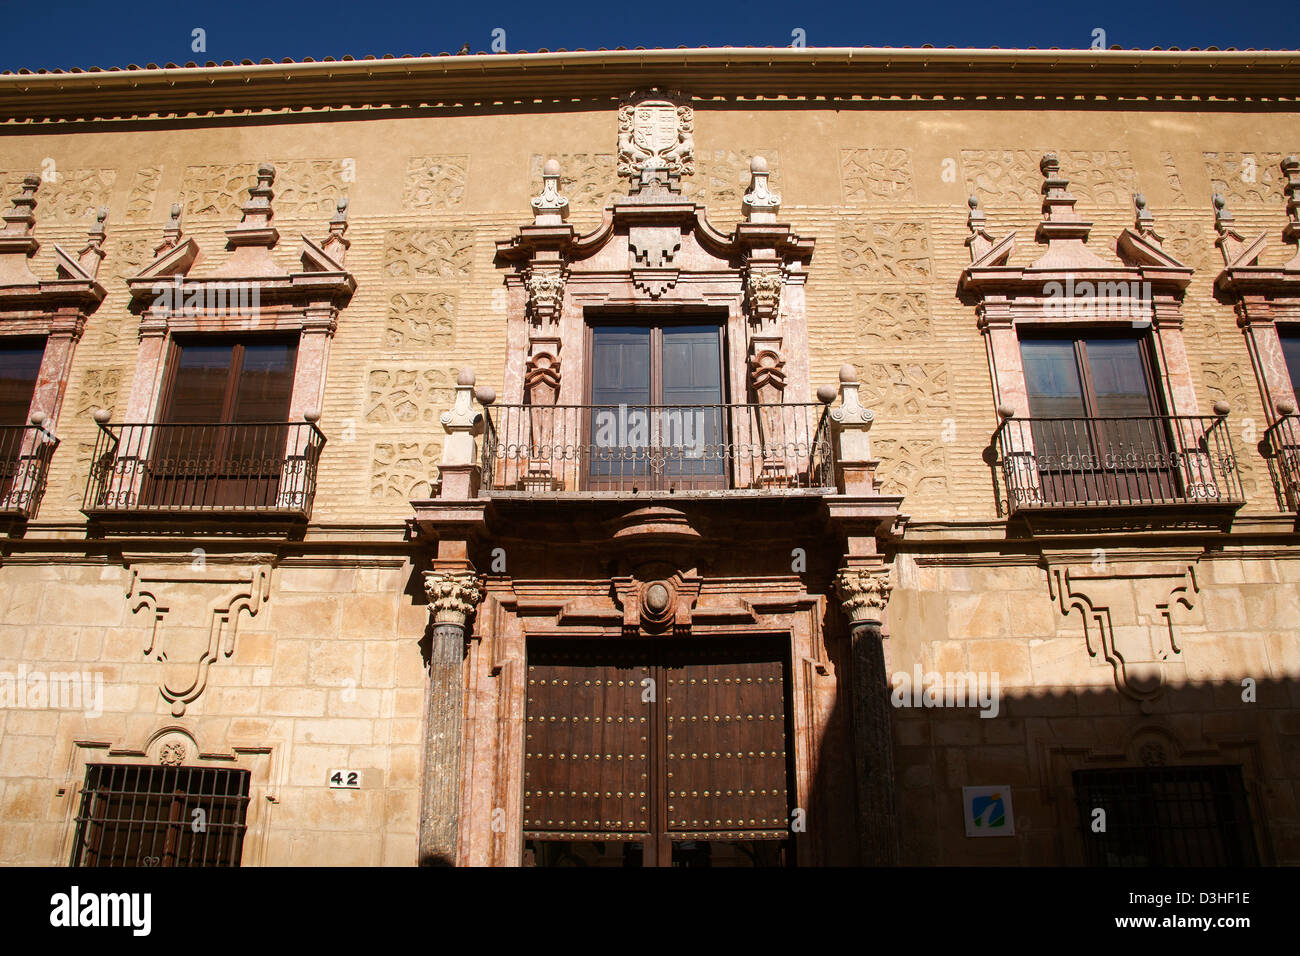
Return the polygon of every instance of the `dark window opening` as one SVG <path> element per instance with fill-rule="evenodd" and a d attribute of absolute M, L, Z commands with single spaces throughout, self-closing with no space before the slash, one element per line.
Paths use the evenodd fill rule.
<path fill-rule="evenodd" d="M 229 867 L 240 865 L 250 793 L 250 773 L 245 770 L 188 767 L 94 764 L 87 766 L 71 865 L 90 867 Z"/>
<path fill-rule="evenodd" d="M 720 446 L 729 432 L 728 411 L 724 403 L 722 329 L 717 324 L 641 325 L 611 324 L 591 327 L 590 373 L 588 377 L 591 409 L 589 444 L 592 448 L 587 487 L 594 489 L 621 487 L 629 478 L 645 478 L 645 487 L 726 487 L 726 457 Z"/>
<path fill-rule="evenodd" d="M 1073 776 L 1081 829 L 1089 866 L 1252 866 L 1259 863 L 1240 766 L 1221 766 L 1077 771 Z M 1104 811 L 1104 830 L 1098 830 L 1098 810 Z"/>

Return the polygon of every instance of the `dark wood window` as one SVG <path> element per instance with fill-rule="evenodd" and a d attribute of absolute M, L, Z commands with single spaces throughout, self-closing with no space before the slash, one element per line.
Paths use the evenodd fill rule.
<path fill-rule="evenodd" d="M 247 770 L 190 767 L 92 764 L 87 767 L 71 865 L 93 867 L 239 866 L 241 860 L 250 790 L 250 774 Z"/>
<path fill-rule="evenodd" d="M 1163 416 L 1147 339 L 1098 333 L 1076 338 L 1023 339 L 1021 348 L 1032 428 L 1033 449 L 1045 502 L 1118 501 L 1159 501 L 1175 497 L 1177 477 L 1168 428 Z"/>
<path fill-rule="evenodd" d="M 150 504 L 270 506 L 275 501 L 285 455 L 286 431 L 296 361 L 297 339 L 260 338 L 246 341 L 181 341 L 174 344 L 166 395 L 153 442 L 149 480 L 141 495 Z"/>
<path fill-rule="evenodd" d="M 34 446 L 27 428 L 36 384 L 45 346 L 44 340 L 22 338 L 8 341 L 0 346 L 0 507 L 8 507 L 20 500 L 25 508 L 36 489 L 31 486 L 31 468 L 36 457 L 46 465 L 54 446 L 39 442 Z"/>
<path fill-rule="evenodd" d="M 526 714 L 524 819 L 527 864 L 590 866 L 740 866 L 781 865 L 790 862 L 791 769 L 786 644 L 770 639 L 616 641 L 566 641 L 542 639 L 529 644 Z"/>
<path fill-rule="evenodd" d="M 17 339 L 0 346 L 0 426 L 22 426 L 28 424 L 31 405 L 45 346 L 44 341 L 39 339 Z"/>
<path fill-rule="evenodd" d="M 589 488 L 627 487 L 629 478 L 644 477 L 646 487 L 724 487 L 726 457 L 718 451 L 727 426 L 723 387 L 722 328 L 715 324 L 636 325 L 606 324 L 591 327 L 589 385 L 589 400 L 592 407 L 588 442 L 590 449 Z"/>
<path fill-rule="evenodd" d="M 1240 768 L 1233 766 L 1123 769 L 1074 772 L 1074 783 L 1081 830 L 1090 866 L 1251 866 L 1259 864 Z M 1105 830 L 1093 829 L 1098 809 L 1105 812 Z"/>
<path fill-rule="evenodd" d="M 1300 328 L 1294 327 L 1279 327 L 1279 335 L 1286 365 L 1294 391 L 1300 395 Z"/>

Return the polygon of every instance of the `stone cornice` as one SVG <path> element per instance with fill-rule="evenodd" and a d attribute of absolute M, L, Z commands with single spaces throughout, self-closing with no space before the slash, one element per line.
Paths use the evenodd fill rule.
<path fill-rule="evenodd" d="M 952 98 L 982 96 L 1022 103 L 1028 109 L 1042 109 L 1044 101 L 1091 101 L 1149 109 L 1230 108 L 1243 101 L 1277 100 L 1294 106 L 1300 51 L 971 50 L 862 48 L 719 48 L 707 49 L 494 54 L 195 67 L 31 73 L 0 76 L 0 114 L 10 118 L 8 125 L 96 118 L 175 117 L 345 109 L 385 104 L 394 108 L 516 101 L 533 104 L 537 97 L 614 99 L 633 89 L 662 84 L 666 75 L 694 97 L 827 97 L 855 100 L 894 98 L 952 108 Z M 1182 100 L 1162 105 L 1161 97 Z"/>

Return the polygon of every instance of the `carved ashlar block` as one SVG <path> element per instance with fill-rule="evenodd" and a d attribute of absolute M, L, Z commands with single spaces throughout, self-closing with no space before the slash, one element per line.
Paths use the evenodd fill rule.
<path fill-rule="evenodd" d="M 132 613 L 146 612 L 151 621 L 148 644 L 144 649 L 145 656 L 161 664 L 159 687 L 162 697 L 172 705 L 172 715 L 179 717 L 205 691 L 211 664 L 234 655 L 241 610 L 253 618 L 270 598 L 270 565 L 262 564 L 249 568 L 217 566 L 200 555 L 189 564 L 162 568 L 132 568 L 126 598 Z"/>
<path fill-rule="evenodd" d="M 749 302 L 749 313 L 751 321 L 763 324 L 770 324 L 776 321 L 780 311 L 781 298 L 785 283 L 785 277 L 780 268 L 760 268 L 751 266 L 746 276 L 746 291 Z"/>

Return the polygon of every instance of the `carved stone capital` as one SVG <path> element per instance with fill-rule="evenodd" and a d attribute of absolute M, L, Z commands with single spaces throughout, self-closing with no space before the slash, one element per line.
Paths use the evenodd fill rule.
<path fill-rule="evenodd" d="M 528 302 L 530 314 L 536 323 L 550 323 L 558 320 L 563 300 L 563 294 L 566 279 L 563 270 L 558 268 L 544 268 L 533 266 L 525 276 L 525 284 L 528 294 Z"/>
<path fill-rule="evenodd" d="M 484 595 L 481 578 L 473 571 L 468 569 L 446 569 L 424 572 L 424 584 L 433 625 L 454 625 L 464 628 L 468 619 L 474 612 Z"/>
<path fill-rule="evenodd" d="M 781 298 L 785 283 L 785 277 L 780 269 L 750 267 L 746 275 L 746 291 L 750 306 L 750 319 L 756 322 L 770 323 L 775 321 L 779 314 Z"/>
<path fill-rule="evenodd" d="M 889 569 L 884 567 L 841 568 L 837 573 L 834 582 L 835 595 L 840 599 L 842 607 L 852 626 L 881 622 L 892 588 L 889 578 Z"/>

